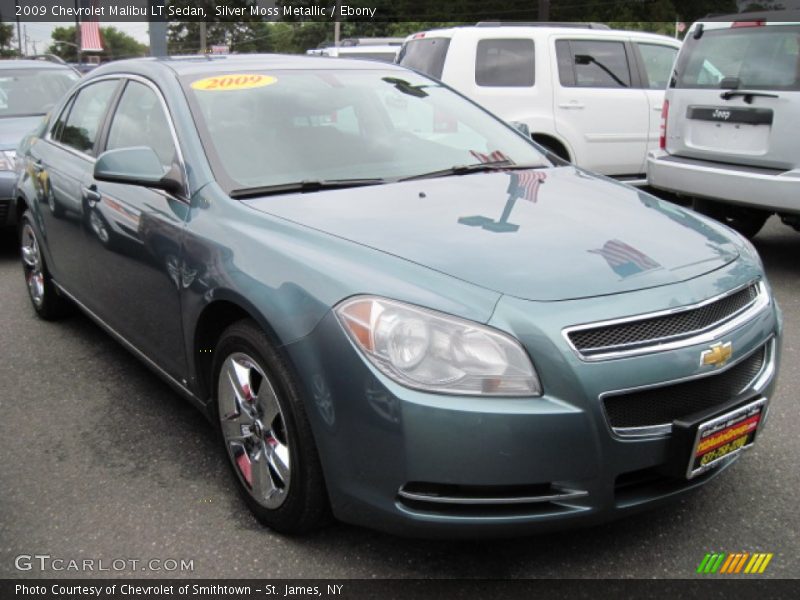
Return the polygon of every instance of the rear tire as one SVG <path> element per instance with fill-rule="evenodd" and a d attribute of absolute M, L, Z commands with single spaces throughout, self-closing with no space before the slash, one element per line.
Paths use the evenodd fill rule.
<path fill-rule="evenodd" d="M 283 359 L 274 348 L 262 330 L 252 320 L 242 320 L 228 327 L 223 333 L 214 351 L 213 368 L 215 421 L 239 491 L 248 507 L 260 522 L 279 532 L 293 534 L 308 532 L 321 526 L 327 518 L 329 509 L 321 465 L 298 386 Z"/>
<path fill-rule="evenodd" d="M 753 238 L 761 230 L 771 213 L 761 210 L 709 200 L 696 198 L 693 202 L 694 210 L 717 220 L 732 228 L 748 238 Z"/>
<path fill-rule="evenodd" d="M 72 307 L 68 299 L 60 294 L 53 283 L 33 224 L 33 220 L 30 211 L 26 210 L 20 219 L 19 226 L 20 253 L 30 300 L 38 316 L 46 320 L 55 320 L 67 315 Z"/>

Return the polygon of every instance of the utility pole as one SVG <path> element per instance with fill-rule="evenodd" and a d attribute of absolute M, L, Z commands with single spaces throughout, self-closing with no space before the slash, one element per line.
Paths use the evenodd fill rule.
<path fill-rule="evenodd" d="M 538 21 L 549 21 L 550 17 L 550 0 L 538 0 Z"/>
<path fill-rule="evenodd" d="M 19 17 L 18 12 L 18 0 L 15 0 L 15 7 L 17 10 L 16 23 L 17 21 L 17 32 L 18 50 L 21 57 L 22 54 L 22 43 L 21 26 Z"/>
<path fill-rule="evenodd" d="M 150 56 L 163 57 L 167 56 L 167 24 L 164 18 L 165 10 L 164 11 L 165 0 L 149 0 L 150 11 L 149 24 L 150 48 Z M 156 18 L 152 15 L 161 15 Z"/>
<path fill-rule="evenodd" d="M 199 25 L 200 29 L 200 53 L 205 55 L 207 51 L 207 37 L 206 22 L 202 21 Z"/>
<path fill-rule="evenodd" d="M 74 0 L 74 5 L 76 10 L 75 25 L 76 60 L 79 65 L 82 63 L 82 53 L 81 49 L 82 45 L 82 39 L 81 34 L 80 21 L 78 16 L 79 0 Z"/>
<path fill-rule="evenodd" d="M 23 27 L 24 46 L 25 56 L 28 56 L 28 41 L 27 28 L 28 27 L 24 26 Z"/>
<path fill-rule="evenodd" d="M 340 43 L 341 29 L 341 24 L 337 17 L 337 19 L 334 23 L 334 43 L 335 47 L 339 47 Z M 335 10 L 334 16 L 338 15 L 339 9 L 339 1 L 337 1 L 334 6 L 334 12 Z"/>

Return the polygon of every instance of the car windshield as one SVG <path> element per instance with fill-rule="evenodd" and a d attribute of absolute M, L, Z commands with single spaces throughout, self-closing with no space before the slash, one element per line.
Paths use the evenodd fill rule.
<path fill-rule="evenodd" d="M 80 77 L 69 68 L 55 69 L 40 69 L 0 69 L 0 118 L 44 115 L 52 108 Z"/>
<path fill-rule="evenodd" d="M 411 72 L 379 69 L 359 70 L 323 70 L 247 71 L 223 75 L 185 77 L 183 81 L 207 153 L 219 182 L 230 191 L 290 184 L 303 181 L 394 180 L 454 168 L 486 163 L 499 166 L 549 166 L 549 162 L 531 143 L 491 115 L 436 82 Z"/>

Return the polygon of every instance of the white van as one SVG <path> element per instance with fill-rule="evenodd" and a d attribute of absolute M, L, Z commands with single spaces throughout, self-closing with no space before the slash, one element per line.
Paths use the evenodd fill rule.
<path fill-rule="evenodd" d="M 459 27 L 427 31 L 408 36 L 400 52 L 398 62 L 441 80 L 509 122 L 520 122 L 528 126 L 534 140 L 558 155 L 580 166 L 600 173 L 644 182 L 646 152 L 658 146 L 660 115 L 664 93 L 680 42 L 662 35 L 609 29 L 605 26 L 592 24 L 512 24 L 480 23 L 475 26 Z"/>

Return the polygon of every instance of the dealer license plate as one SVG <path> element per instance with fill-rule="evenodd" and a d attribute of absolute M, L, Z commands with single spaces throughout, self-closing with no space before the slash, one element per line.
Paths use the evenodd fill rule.
<path fill-rule="evenodd" d="M 752 445 L 761 422 L 766 404 L 766 398 L 759 399 L 702 423 L 698 427 L 696 436 L 687 471 L 687 478 L 692 478 L 718 465 L 721 460 L 733 456 Z"/>

